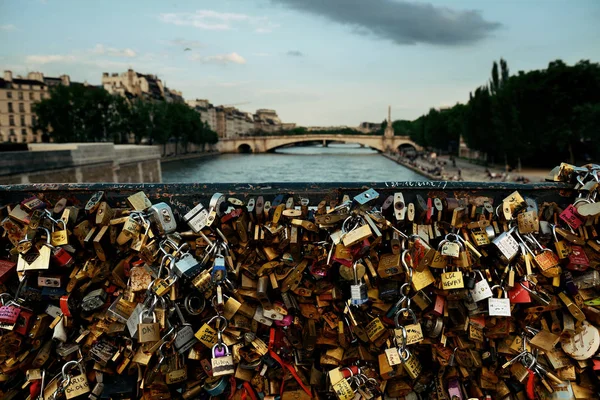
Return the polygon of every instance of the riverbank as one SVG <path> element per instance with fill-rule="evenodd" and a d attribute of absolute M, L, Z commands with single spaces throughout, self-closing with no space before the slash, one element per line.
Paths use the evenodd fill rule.
<path fill-rule="evenodd" d="M 526 168 L 521 170 L 520 172 L 514 171 L 508 173 L 498 168 L 492 168 L 474 164 L 462 159 L 455 159 L 453 163 L 448 156 L 439 156 L 433 159 L 429 158 L 418 158 L 412 161 L 394 154 L 382 154 L 387 158 L 394 161 L 403 166 L 432 180 L 445 181 L 499 182 L 544 182 L 549 170 Z"/>
<path fill-rule="evenodd" d="M 221 153 L 217 151 L 212 152 L 192 153 L 177 155 L 173 155 L 165 157 L 161 157 L 161 163 L 166 163 L 174 161 L 180 161 L 192 159 L 202 159 L 217 156 L 221 154 Z"/>

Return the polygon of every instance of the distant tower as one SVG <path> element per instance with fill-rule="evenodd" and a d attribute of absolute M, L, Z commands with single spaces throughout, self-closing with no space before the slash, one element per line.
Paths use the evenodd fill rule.
<path fill-rule="evenodd" d="M 391 106 L 389 106 L 388 109 L 388 114 L 387 125 L 384 133 L 384 137 L 389 138 L 395 137 L 394 136 L 394 130 L 392 125 L 391 116 Z"/>

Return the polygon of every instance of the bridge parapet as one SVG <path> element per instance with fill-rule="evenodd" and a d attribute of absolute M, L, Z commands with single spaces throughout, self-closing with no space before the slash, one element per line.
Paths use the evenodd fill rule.
<path fill-rule="evenodd" d="M 414 142 L 407 136 L 395 136 L 392 138 L 376 135 L 354 135 L 332 134 L 324 134 L 312 135 L 309 134 L 305 135 L 258 136 L 225 138 L 221 139 L 217 145 L 219 151 L 226 153 L 249 152 L 260 153 L 272 151 L 277 148 L 297 143 L 316 141 L 317 142 L 340 141 L 346 143 L 357 143 L 374 149 L 382 152 L 389 151 L 396 151 L 402 146 L 412 147 L 416 150 L 422 150 L 422 148 Z"/>

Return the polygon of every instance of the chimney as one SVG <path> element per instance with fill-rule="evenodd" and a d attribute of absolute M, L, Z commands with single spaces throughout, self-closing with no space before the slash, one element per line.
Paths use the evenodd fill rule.
<path fill-rule="evenodd" d="M 7 70 L 5 70 L 4 73 L 4 80 L 10 82 L 12 82 L 12 72 Z"/>
<path fill-rule="evenodd" d="M 107 72 L 103 72 L 102 76 L 103 78 L 107 78 L 109 77 L 109 73 Z"/>
<path fill-rule="evenodd" d="M 40 82 L 44 82 L 44 78 L 43 73 L 39 72 L 29 72 L 27 76 L 27 78 L 31 80 L 35 80 Z"/>
<path fill-rule="evenodd" d="M 61 75 L 60 78 L 62 82 L 62 84 L 66 86 L 70 86 L 70 79 L 69 75 Z"/>

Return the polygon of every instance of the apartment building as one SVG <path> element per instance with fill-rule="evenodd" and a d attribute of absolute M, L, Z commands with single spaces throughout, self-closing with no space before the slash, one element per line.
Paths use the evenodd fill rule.
<path fill-rule="evenodd" d="M 12 71 L 5 71 L 0 81 L 0 142 L 10 142 L 33 143 L 42 141 L 41 132 L 35 132 L 32 128 L 37 123 L 33 107 L 36 102 L 50 97 L 50 88 L 57 85 L 71 85 L 70 77 L 62 74 L 59 78 L 46 77 L 40 72 L 29 72 L 26 78 L 19 76 L 13 77 Z"/>
<path fill-rule="evenodd" d="M 192 108 L 196 111 L 200 113 L 201 120 L 209 126 L 212 131 L 218 132 L 217 123 L 217 115 L 216 108 L 208 100 L 204 99 L 197 99 L 195 100 L 188 100 L 186 103 Z"/>
<path fill-rule="evenodd" d="M 128 68 L 128 71 L 123 73 L 110 73 L 104 72 L 102 75 L 102 86 L 110 93 L 114 95 L 120 95 L 129 99 L 138 98 L 149 100 L 173 102 L 184 103 L 182 92 L 167 88 L 156 75 L 140 73 Z"/>

